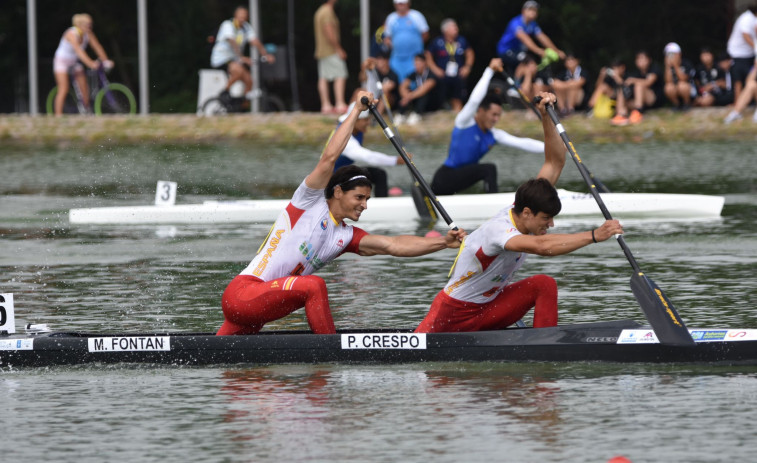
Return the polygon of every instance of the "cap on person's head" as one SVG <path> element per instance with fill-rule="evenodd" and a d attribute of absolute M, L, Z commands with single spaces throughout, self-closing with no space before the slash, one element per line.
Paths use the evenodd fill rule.
<path fill-rule="evenodd" d="M 353 110 L 355 106 L 355 102 L 352 102 L 349 106 L 346 112 L 339 117 L 338 120 L 341 123 L 345 121 L 349 115 Z M 359 113 L 358 119 L 364 119 L 369 117 L 369 110 L 365 110 Z"/>
<path fill-rule="evenodd" d="M 681 48 L 678 44 L 674 42 L 671 42 L 665 45 L 664 51 L 666 54 L 671 53 L 681 53 Z"/>
<path fill-rule="evenodd" d="M 379 50 L 376 54 L 375 58 L 380 58 L 387 59 L 387 61 L 390 57 L 390 53 L 388 51 L 384 50 Z"/>
<path fill-rule="evenodd" d="M 396 4 L 400 4 L 409 3 L 409 0 L 393 0 L 393 3 Z"/>
<path fill-rule="evenodd" d="M 536 1 L 532 0 L 527 0 L 523 5 L 522 9 L 537 9 L 539 8 L 539 4 Z"/>

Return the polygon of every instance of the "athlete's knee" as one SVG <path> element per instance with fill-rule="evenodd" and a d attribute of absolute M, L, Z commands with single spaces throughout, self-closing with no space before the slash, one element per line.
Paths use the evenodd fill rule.
<path fill-rule="evenodd" d="M 538 274 L 531 277 L 533 284 L 537 286 L 540 291 L 556 294 L 558 290 L 556 280 L 552 277 L 548 275 L 542 274 Z"/>

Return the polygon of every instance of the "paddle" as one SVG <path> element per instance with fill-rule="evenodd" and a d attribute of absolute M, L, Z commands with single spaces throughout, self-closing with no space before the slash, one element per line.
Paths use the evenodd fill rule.
<path fill-rule="evenodd" d="M 431 225 L 439 220 L 430 197 L 424 194 L 421 189 L 418 180 L 412 174 L 411 168 L 411 179 L 412 181 L 410 189 L 414 204 L 421 219 Z M 380 93 L 384 102 L 389 120 L 401 147 L 401 153 L 403 160 L 407 163 L 409 157 L 406 152 L 405 145 L 394 123 L 394 119 L 392 113 L 390 104 L 386 95 L 383 91 L 383 87 L 375 69 L 367 70 L 372 74 L 376 84 L 376 88 Z"/>
<path fill-rule="evenodd" d="M 386 137 L 388 138 L 405 162 L 411 173 L 425 197 L 425 200 L 436 209 L 448 225 L 450 229 L 457 230 L 457 227 L 439 202 L 429 186 L 416 167 L 392 131 L 382 117 L 375 106 L 365 95 L 361 100 L 364 105 L 368 106 L 368 109 L 381 127 Z"/>
<path fill-rule="evenodd" d="M 503 68 L 502 73 L 505 77 L 509 85 L 516 90 L 525 106 L 529 107 L 538 117 L 541 121 L 541 114 L 531 100 L 524 94 L 515 80 Z M 610 189 L 607 187 L 587 169 L 588 174 L 599 191 L 603 193 L 611 193 Z"/>
<path fill-rule="evenodd" d="M 680 318 L 673 304 L 655 282 L 644 274 L 633 256 L 622 235 L 616 235 L 616 239 L 632 267 L 633 273 L 630 282 L 631 288 L 645 315 L 661 343 L 670 345 L 693 346 L 695 343 L 684 323 Z M 588 172 L 581 160 L 558 118 L 553 106 L 548 104 L 546 109 L 567 149 L 605 218 L 611 220 L 611 216 Z M 538 96 L 533 100 L 537 103 L 542 100 Z"/>
<path fill-rule="evenodd" d="M 532 110 L 541 121 L 541 114 L 530 99 L 523 92 L 518 84 L 509 74 L 504 68 L 501 72 L 504 76 L 507 82 L 511 87 L 511 88 L 515 89 L 525 106 Z"/>

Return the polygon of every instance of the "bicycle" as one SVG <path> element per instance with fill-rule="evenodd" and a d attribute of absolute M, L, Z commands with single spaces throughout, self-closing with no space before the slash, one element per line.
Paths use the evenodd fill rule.
<path fill-rule="evenodd" d="M 249 106 L 244 104 L 248 98 L 245 96 L 237 97 L 220 95 L 206 100 L 201 109 L 202 114 L 206 116 L 217 115 L 223 115 L 231 113 L 249 112 Z M 286 110 L 284 102 L 277 96 L 269 93 L 262 88 L 249 93 L 257 94 L 250 97 L 255 98 L 256 96 L 260 99 L 260 112 L 282 112 Z"/>
<path fill-rule="evenodd" d="M 101 62 L 96 70 L 87 70 L 87 76 L 90 92 L 90 103 L 94 109 L 94 114 L 98 115 L 107 114 L 136 114 L 137 105 L 135 97 L 129 88 L 122 84 L 110 82 L 107 78 L 105 68 Z M 92 109 L 84 105 L 82 91 L 75 79 L 73 67 L 69 70 L 71 86 L 74 92 L 69 91 L 64 102 L 63 112 L 69 114 L 73 113 L 86 114 L 92 114 Z M 57 85 L 49 92 L 46 102 L 46 108 L 47 114 L 54 115 L 54 101 L 59 89 Z"/>
<path fill-rule="evenodd" d="M 245 95 L 237 97 L 227 94 L 220 94 L 205 101 L 200 109 L 202 115 L 208 116 L 232 113 L 248 112 L 250 107 L 245 101 L 257 98 L 259 99 L 259 107 L 261 112 L 282 112 L 286 111 L 286 106 L 282 99 L 274 94 L 268 92 L 264 85 L 265 80 L 264 75 L 266 70 L 266 66 L 261 66 L 261 87 L 250 92 L 249 97 Z M 261 58 L 261 63 L 266 63 L 265 59 Z M 275 48 L 272 53 L 276 53 Z"/>

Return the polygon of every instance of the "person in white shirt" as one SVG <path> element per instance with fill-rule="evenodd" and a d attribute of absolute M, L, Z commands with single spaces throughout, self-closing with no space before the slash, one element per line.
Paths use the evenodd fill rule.
<path fill-rule="evenodd" d="M 736 20 L 733 27 L 727 43 L 727 51 L 733 60 L 733 64 L 731 68 L 731 72 L 734 84 L 734 99 L 738 100 L 740 93 L 744 86 L 747 77 L 751 69 L 755 63 L 755 56 L 757 53 L 757 18 L 755 15 L 757 12 L 757 4 L 747 8 Z"/>
<path fill-rule="evenodd" d="M 260 54 L 263 61 L 271 63 L 275 62 L 275 57 L 267 52 L 251 25 L 247 22 L 249 14 L 247 8 L 241 6 L 236 8 L 233 18 L 222 22 L 216 37 L 211 53 L 211 67 L 226 71 L 229 77 L 228 81 L 222 96 L 228 96 L 228 91 L 234 83 L 241 80 L 245 86 L 245 95 L 249 97 L 253 84 L 250 70 L 252 63 L 251 58 L 244 55 L 244 47 L 246 43 L 256 47 Z"/>
<path fill-rule="evenodd" d="M 360 91 L 357 95 L 356 105 L 329 140 L 316 166 L 295 191 L 291 201 L 277 219 L 255 257 L 245 269 L 230 282 L 222 296 L 222 307 L 225 320 L 216 335 L 256 334 L 266 323 L 282 318 L 303 306 L 311 329 L 316 334 L 332 334 L 336 332 L 329 304 L 326 284 L 323 279 L 312 274 L 345 252 L 352 252 L 362 256 L 387 255 L 402 257 L 420 256 L 447 248 L 458 248 L 466 233 L 461 229 L 449 231 L 446 236 L 424 237 L 410 235 L 386 236 L 369 234 L 358 227 L 347 225 L 344 220 L 358 221 L 371 195 L 371 184 L 364 170 L 356 166 L 346 166 L 333 173 L 334 164 L 346 146 L 359 115 L 368 108 L 360 101 L 364 97 L 376 103 L 371 92 Z"/>
<path fill-rule="evenodd" d="M 518 188 L 513 205 L 508 206 L 465 238 L 451 271 L 448 283 L 436 296 L 427 315 L 417 328 L 415 332 L 453 332 L 503 329 L 515 323 L 534 307 L 533 328 L 555 326 L 558 320 L 557 301 L 557 284 L 552 277 L 538 274 L 513 283 L 514 274 L 524 263 L 528 254 L 551 256 L 566 254 L 585 246 L 605 240 L 624 231 L 617 220 L 607 220 L 598 229 L 570 234 L 547 234 L 548 228 L 554 226 L 553 218 L 560 212 L 561 203 L 555 187 L 565 163 L 565 147 L 545 108 L 546 104 L 556 104 L 556 96 L 542 91 L 538 107 L 541 114 L 544 133 L 545 159 L 537 177 L 526 182 Z"/>

